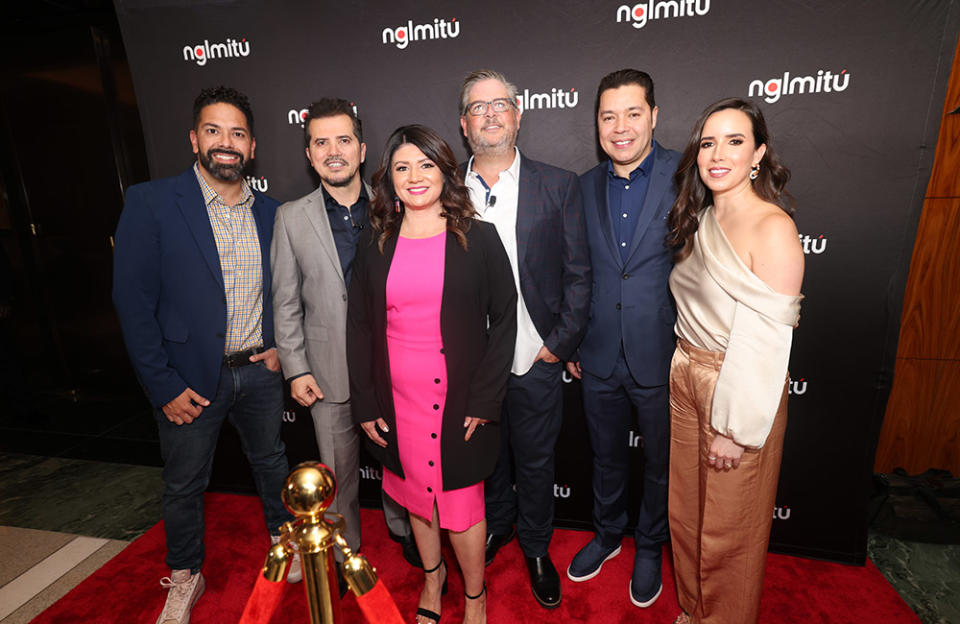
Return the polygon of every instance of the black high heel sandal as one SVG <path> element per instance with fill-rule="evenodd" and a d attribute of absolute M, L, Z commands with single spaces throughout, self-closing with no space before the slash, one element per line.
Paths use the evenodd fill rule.
<path fill-rule="evenodd" d="M 416 616 L 420 616 L 431 619 L 437 624 L 440 622 L 441 614 L 434 612 L 419 606 L 416 612 Z M 446 567 L 445 560 L 441 558 L 441 560 L 435 567 L 428 569 L 424 569 L 424 574 L 430 574 L 438 571 L 443 566 L 446 572 Z M 441 595 L 446 595 L 448 592 L 448 573 L 445 574 L 441 589 Z"/>
<path fill-rule="evenodd" d="M 478 599 L 483 596 L 486 592 L 486 586 L 484 581 L 483 589 L 478 594 L 474 595 L 470 595 L 465 592 L 464 593 L 465 598 L 470 600 L 474 600 Z"/>
<path fill-rule="evenodd" d="M 485 581 L 484 582 L 483 587 L 481 591 L 475 595 L 470 595 L 464 591 L 464 595 L 467 600 L 476 600 L 482 597 L 487 593 Z"/>

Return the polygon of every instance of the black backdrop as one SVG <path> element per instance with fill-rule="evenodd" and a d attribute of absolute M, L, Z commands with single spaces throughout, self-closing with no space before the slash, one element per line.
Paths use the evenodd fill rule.
<path fill-rule="evenodd" d="M 463 158 L 466 154 L 458 123 L 457 89 L 464 74 L 481 66 L 499 69 L 519 86 L 524 108 L 519 144 L 526 155 L 583 173 L 598 161 L 593 105 L 596 84 L 605 73 L 627 66 L 646 70 L 654 77 L 660 114 L 656 137 L 665 146 L 681 149 L 695 118 L 708 103 L 725 96 L 753 97 L 763 106 L 783 161 L 794 171 L 790 189 L 799 203 L 796 218 L 806 255 L 805 303 L 791 358 L 790 413 L 771 548 L 778 551 L 856 563 L 865 560 L 865 509 L 875 446 L 891 376 L 904 283 L 960 20 L 956 1 L 894 2 L 649 0 L 628 6 L 615 0 L 489 0 L 480 4 L 403 0 L 388 2 L 115 0 L 137 92 L 152 177 L 175 175 L 193 161 L 187 140 L 192 99 L 202 87 L 223 83 L 246 92 L 253 101 L 259 150 L 250 181 L 281 201 L 308 194 L 318 184 L 304 158 L 300 112 L 320 96 L 339 96 L 353 101 L 363 121 L 368 154 L 365 176 L 374 172 L 384 140 L 396 126 L 416 122 L 435 127 Z M 565 423 L 558 449 L 555 493 L 557 525 L 589 528 L 591 507 L 589 450 L 577 382 L 565 385 Z M 290 409 L 285 428 L 291 462 L 316 456 L 309 413 Z M 228 488 L 246 483 L 247 469 L 234 441 L 226 433 L 216 464 L 214 483 Z M 379 468 L 363 458 L 361 498 L 376 505 Z M 625 443 L 641 449 L 633 433 Z"/>

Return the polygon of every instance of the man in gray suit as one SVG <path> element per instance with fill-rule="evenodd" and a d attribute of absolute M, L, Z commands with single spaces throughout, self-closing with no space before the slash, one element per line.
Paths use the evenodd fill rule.
<path fill-rule="evenodd" d="M 304 124 L 307 159 L 320 178 L 320 187 L 306 196 L 284 204 L 277 209 L 271 253 L 276 339 L 282 369 L 290 383 L 291 395 L 301 405 L 310 407 L 321 460 L 335 472 L 339 488 L 331 510 L 343 515 L 347 524 L 345 536 L 353 550 L 360 548 L 359 485 L 359 436 L 351 415 L 345 340 L 348 286 L 360 232 L 368 225 L 369 188 L 363 181 L 358 170 L 365 157 L 361 123 L 350 103 L 342 99 L 324 98 L 310 105 Z M 384 494 L 385 517 L 392 536 L 404 545 L 404 556 L 414 565 L 420 564 L 417 554 L 405 510 Z"/>

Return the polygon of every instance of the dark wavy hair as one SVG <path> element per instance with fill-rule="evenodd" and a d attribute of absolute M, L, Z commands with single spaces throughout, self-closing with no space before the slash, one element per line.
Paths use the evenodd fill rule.
<path fill-rule="evenodd" d="M 435 163 L 443 175 L 444 183 L 440 198 L 443 209 L 440 215 L 447 219 L 447 231 L 455 233 L 460 246 L 467 250 L 466 234 L 470 228 L 475 211 L 468 191 L 451 148 L 434 130 L 422 125 L 407 125 L 396 129 L 388 139 L 383 151 L 379 168 L 372 178 L 374 196 L 370 217 L 371 226 L 377 234 L 378 247 L 382 254 L 385 241 L 399 232 L 405 208 L 400 201 L 400 210 L 396 211 L 396 201 L 391 165 L 394 154 L 403 144 L 412 144 L 422 151 L 425 156 Z"/>
<path fill-rule="evenodd" d="M 700 140 L 706 120 L 715 113 L 727 109 L 734 109 L 745 113 L 751 122 L 755 147 L 765 144 L 767 149 L 759 164 L 760 168 L 758 177 L 752 181 L 752 188 L 757 195 L 767 201 L 776 204 L 792 217 L 794 210 L 793 197 L 784 189 L 791 176 L 790 171 L 780 163 L 770 143 L 770 136 L 763 114 L 753 102 L 738 98 L 726 98 L 707 107 L 698 119 L 691 133 L 674 178 L 677 194 L 676 200 L 668 216 L 669 233 L 666 238 L 666 245 L 673 249 L 675 262 L 690 254 L 692 239 L 698 228 L 698 213 L 713 203 L 712 193 L 700 178 L 697 161 L 700 150 Z"/>
<path fill-rule="evenodd" d="M 223 103 L 229 104 L 240 110 L 245 116 L 250 135 L 254 137 L 254 120 L 251 106 L 248 97 L 235 89 L 221 85 L 216 87 L 204 88 L 195 99 L 192 112 L 193 116 L 193 126 L 196 130 L 203 108 L 212 104 Z"/>
<path fill-rule="evenodd" d="M 595 117 L 599 112 L 600 99 L 605 90 L 615 89 L 629 85 L 636 85 L 644 88 L 645 99 L 651 111 L 656 107 L 653 81 L 649 74 L 639 70 L 628 68 L 615 71 L 608 74 L 601 79 L 597 91 L 595 103 Z"/>
<path fill-rule="evenodd" d="M 363 143 L 362 123 L 355 113 L 354 107 L 349 101 L 339 98 L 323 98 L 309 105 L 307 114 L 303 121 L 305 146 L 309 147 L 311 139 L 310 132 L 310 124 L 312 120 L 333 117 L 339 115 L 345 115 L 351 120 L 355 137 L 358 143 Z"/>

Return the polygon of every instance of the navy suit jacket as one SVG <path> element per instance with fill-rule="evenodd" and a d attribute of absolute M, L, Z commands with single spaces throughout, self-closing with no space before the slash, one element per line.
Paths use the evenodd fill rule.
<path fill-rule="evenodd" d="M 625 263 L 622 259 L 615 238 L 607 203 L 608 165 L 606 161 L 580 176 L 593 274 L 593 286 L 589 321 L 584 339 L 580 347 L 580 362 L 584 371 L 604 379 L 612 373 L 622 345 L 629 369 L 636 383 L 643 386 L 656 386 L 668 383 L 670 363 L 674 348 L 675 306 L 669 291 L 668 279 L 672 268 L 672 252 L 664 245 L 668 229 L 666 220 L 676 195 L 673 179 L 680 157 L 679 153 L 658 145 L 645 198 Z"/>
<path fill-rule="evenodd" d="M 591 270 L 582 200 L 575 173 L 527 158 L 521 154 L 516 231 L 517 235 L 520 293 L 533 322 L 545 345 L 554 355 L 563 360 L 571 359 L 582 339 L 589 313 Z M 460 167 L 465 172 L 467 163 Z"/>
<path fill-rule="evenodd" d="M 215 397 L 224 353 L 227 314 L 225 290 L 217 247 L 199 184 L 192 167 L 181 175 L 132 186 L 127 190 L 125 205 L 118 224 L 115 239 L 113 300 L 117 310 L 125 342 L 136 372 L 152 405 L 160 408 L 189 387 L 211 401 Z M 265 348 L 274 347 L 273 316 L 270 282 L 270 247 L 278 202 L 254 190 L 255 200 L 252 207 L 260 242 L 263 276 L 263 307 L 262 330 Z"/>

